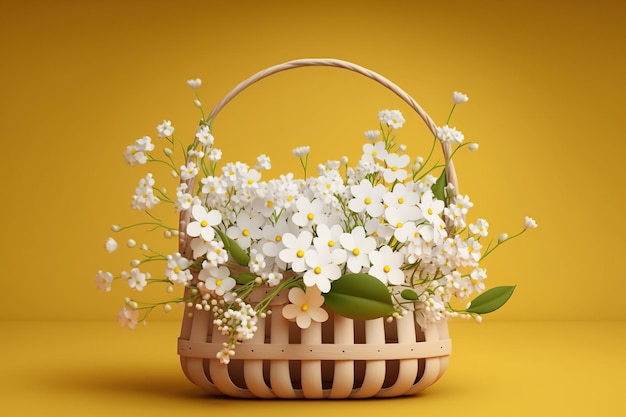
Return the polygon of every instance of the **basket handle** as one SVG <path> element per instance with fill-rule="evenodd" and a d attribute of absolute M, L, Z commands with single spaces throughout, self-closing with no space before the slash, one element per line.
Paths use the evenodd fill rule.
<path fill-rule="evenodd" d="M 293 60 L 269 67 L 258 72 L 240 83 L 234 88 L 219 102 L 215 106 L 210 113 L 208 119 L 213 120 L 222 109 L 227 104 L 240 93 L 248 87 L 260 80 L 276 73 L 297 68 L 313 66 L 324 66 L 341 68 L 355 72 L 365 76 L 373 80 L 386 87 L 397 95 L 413 109 L 422 119 L 435 137 L 437 133 L 437 126 L 432 119 L 413 98 L 397 85 L 381 75 L 362 66 L 343 60 L 328 58 L 309 58 Z M 454 167 L 451 159 L 452 150 L 451 145 L 442 143 L 442 148 L 446 165 L 447 180 L 458 189 L 458 181 Z"/>
<path fill-rule="evenodd" d="M 207 118 L 211 122 L 223 108 L 228 103 L 241 92 L 254 83 L 273 74 L 295 68 L 314 66 L 326 66 L 346 69 L 363 75 L 386 87 L 397 95 L 411 107 L 422 119 L 435 137 L 437 126 L 431 118 L 419 105 L 416 101 L 397 85 L 381 75 L 359 65 L 343 60 L 328 58 L 311 58 L 293 60 L 269 67 L 258 72 L 240 83 L 225 96 L 212 110 Z M 445 168 L 448 182 L 452 184 L 458 191 L 458 181 L 453 163 L 451 159 L 452 151 L 451 144 L 441 143 L 445 161 Z M 187 257 L 189 256 L 189 241 L 183 232 L 179 238 L 179 247 L 180 253 Z M 182 232 L 189 219 L 190 214 L 187 210 L 181 214 L 180 224 Z M 193 188 L 193 180 L 187 180 L 189 186 Z"/>

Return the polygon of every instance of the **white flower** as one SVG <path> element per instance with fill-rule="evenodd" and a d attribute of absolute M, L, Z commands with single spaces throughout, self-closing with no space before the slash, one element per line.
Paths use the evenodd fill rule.
<path fill-rule="evenodd" d="M 155 149 L 154 144 L 151 143 L 151 139 L 148 135 L 136 140 L 134 144 L 127 147 L 124 156 L 126 163 L 131 166 L 134 166 L 138 164 L 145 164 L 147 161 L 147 153 Z"/>
<path fill-rule="evenodd" d="M 223 266 L 216 267 L 205 261 L 203 264 L 203 269 L 199 272 L 198 279 L 205 282 L 204 283 L 205 288 L 211 291 L 214 291 L 216 295 L 223 296 L 226 292 L 231 290 L 235 286 L 236 282 L 233 278 L 230 277 L 230 271 L 227 267 Z"/>
<path fill-rule="evenodd" d="M 377 130 L 369 130 L 364 132 L 366 139 L 374 143 L 379 136 L 381 131 Z"/>
<path fill-rule="evenodd" d="M 214 144 L 214 139 L 213 135 L 209 132 L 209 127 L 205 125 L 202 125 L 197 128 L 195 136 L 202 145 L 206 147 L 210 147 Z"/>
<path fill-rule="evenodd" d="M 388 154 L 385 159 L 386 167 L 383 171 L 383 175 L 386 182 L 391 183 L 397 181 L 401 182 L 405 180 L 408 176 L 407 172 L 404 168 L 408 165 L 410 161 L 410 157 L 406 154 L 400 155 L 394 153 Z"/>
<path fill-rule="evenodd" d="M 359 273 L 362 269 L 370 266 L 369 254 L 376 249 L 376 240 L 372 237 L 366 237 L 365 229 L 361 226 L 358 226 L 349 233 L 343 233 L 340 237 L 341 246 L 346 250 L 347 256 L 347 266 L 350 271 L 354 273 Z"/>
<path fill-rule="evenodd" d="M 187 80 L 187 85 L 193 89 L 196 89 L 200 87 L 202 82 L 201 79 L 197 78 L 195 79 L 193 79 Z"/>
<path fill-rule="evenodd" d="M 399 268 L 403 265 L 404 258 L 403 254 L 399 252 L 394 252 L 390 247 L 385 245 L 378 250 L 370 253 L 369 257 L 372 264 L 368 274 L 375 277 L 385 284 L 399 285 L 404 282 L 404 272 Z"/>
<path fill-rule="evenodd" d="M 109 292 L 111 291 L 111 284 L 113 280 L 113 275 L 109 272 L 103 272 L 101 269 L 96 276 L 95 283 L 97 288 L 102 291 Z"/>
<path fill-rule="evenodd" d="M 271 161 L 270 159 L 267 155 L 263 154 L 257 157 L 257 163 L 255 166 L 256 169 L 261 170 L 270 170 L 271 168 Z"/>
<path fill-rule="evenodd" d="M 130 270 L 130 275 L 127 280 L 129 287 L 134 289 L 138 291 L 142 291 L 147 284 L 147 280 L 151 278 L 149 273 L 142 273 L 138 268 L 134 268 Z"/>
<path fill-rule="evenodd" d="M 182 180 L 188 180 L 193 178 L 197 175 L 199 171 L 198 168 L 194 162 L 190 162 L 186 165 L 182 165 L 180 168 L 180 176 Z"/>
<path fill-rule="evenodd" d="M 374 164 L 377 160 L 384 161 L 388 154 L 387 150 L 385 148 L 385 142 L 378 142 L 374 144 L 367 143 L 362 146 L 363 153 L 361 159 L 362 162 Z"/>
<path fill-rule="evenodd" d="M 131 202 L 131 207 L 136 210 L 142 210 L 149 209 L 153 207 L 160 201 L 158 197 L 155 196 L 153 190 L 154 180 L 151 173 L 148 173 L 145 178 L 141 179 L 137 188 L 136 189 Z"/>
<path fill-rule="evenodd" d="M 321 292 L 326 293 L 330 291 L 331 286 L 330 282 L 338 279 L 341 275 L 341 270 L 338 265 L 342 260 L 342 255 L 345 260 L 345 252 L 336 250 L 331 252 L 328 247 L 321 247 L 319 248 L 307 250 L 305 254 L 305 261 L 307 269 L 303 276 L 303 281 L 307 287 L 317 286 Z"/>
<path fill-rule="evenodd" d="M 299 328 L 305 329 L 310 327 L 311 321 L 324 322 L 329 319 L 328 313 L 321 307 L 324 302 L 324 298 L 316 287 L 307 288 L 306 292 L 299 288 L 295 287 L 289 290 L 288 297 L 291 304 L 286 305 L 282 311 L 283 317 L 289 320 L 295 321 Z"/>
<path fill-rule="evenodd" d="M 138 322 L 139 314 L 138 310 L 128 308 L 125 306 L 118 312 L 117 317 L 118 321 L 122 327 L 125 327 L 130 329 L 134 329 Z"/>
<path fill-rule="evenodd" d="M 437 136 L 444 144 L 462 143 L 464 139 L 464 135 L 459 131 L 458 131 L 453 126 L 452 128 L 446 125 L 442 127 L 437 127 Z"/>
<path fill-rule="evenodd" d="M 402 127 L 405 120 L 402 114 L 399 110 L 381 110 L 378 115 L 380 122 L 389 126 L 395 129 L 398 129 Z"/>
<path fill-rule="evenodd" d="M 186 183 L 181 183 L 177 189 L 176 193 L 177 197 L 177 201 L 175 203 L 175 207 L 178 212 L 186 210 L 197 204 L 201 204 L 200 198 L 187 192 L 186 191 L 188 187 Z"/>
<path fill-rule="evenodd" d="M 262 238 L 263 234 L 261 227 L 265 220 L 262 216 L 256 216 L 252 217 L 246 212 L 243 211 L 237 216 L 235 224 L 227 229 L 227 236 L 235 240 L 242 249 L 246 249 L 250 247 L 252 240 L 258 240 Z"/>
<path fill-rule="evenodd" d="M 536 222 L 533 218 L 526 216 L 524 222 L 524 228 L 527 229 L 532 229 L 537 228 L 537 224 Z"/>
<path fill-rule="evenodd" d="M 218 149 L 214 148 L 209 152 L 209 153 L 208 157 L 210 161 L 215 162 L 219 161 L 221 159 L 222 155 L 222 151 Z"/>
<path fill-rule="evenodd" d="M 484 237 L 488 235 L 488 233 L 489 223 L 484 219 L 481 218 L 477 219 L 476 224 L 470 224 L 469 227 L 470 232 L 474 235 L 480 235 L 478 236 Z"/>
<path fill-rule="evenodd" d="M 192 237 L 196 237 L 201 236 L 204 240 L 209 241 L 214 240 L 215 232 L 212 226 L 216 226 L 222 222 L 222 216 L 218 211 L 213 209 L 209 213 L 203 205 L 195 205 L 191 208 L 192 212 L 192 215 L 195 221 L 188 224 L 186 228 L 187 234 Z"/>
<path fill-rule="evenodd" d="M 172 135 L 175 129 L 174 128 L 171 124 L 171 121 L 167 120 L 163 120 L 163 122 L 157 126 L 158 137 L 160 138 L 164 138 Z"/>
<path fill-rule="evenodd" d="M 456 104 L 461 104 L 466 103 L 469 99 L 467 95 L 460 92 L 454 91 L 453 94 L 453 102 Z"/>
<path fill-rule="evenodd" d="M 325 223 L 327 218 L 324 212 L 324 205 L 323 201 L 319 199 L 315 199 L 312 201 L 305 197 L 301 197 L 296 202 L 296 207 L 297 211 L 292 218 L 293 223 L 301 227 L 305 227 Z"/>
<path fill-rule="evenodd" d="M 319 224 L 316 229 L 316 236 L 313 240 L 315 247 L 327 247 L 331 250 L 336 249 L 339 245 L 340 237 L 343 232 L 343 230 L 339 224 L 334 224 L 330 227 L 325 224 Z"/>
<path fill-rule="evenodd" d="M 309 154 L 310 150 L 310 146 L 302 146 L 295 148 L 292 152 L 296 157 L 301 158 Z"/>
<path fill-rule="evenodd" d="M 105 247 L 108 252 L 111 253 L 118 249 L 118 244 L 113 238 L 109 237 L 106 241 L 105 243 Z"/>
<path fill-rule="evenodd" d="M 165 273 L 167 277 L 172 283 L 176 283 L 185 285 L 189 283 L 193 277 L 191 273 L 188 269 L 191 266 L 192 262 L 184 257 L 179 253 L 175 253 L 175 254 L 167 256 L 167 267 Z"/>
<path fill-rule="evenodd" d="M 312 233 L 304 229 L 297 237 L 290 233 L 283 234 L 282 241 L 285 248 L 279 252 L 279 258 L 284 262 L 291 264 L 291 269 L 296 272 L 302 272 L 306 270 L 305 256 L 306 252 L 310 249 L 313 238 Z"/>
<path fill-rule="evenodd" d="M 353 198 L 348 202 L 348 206 L 353 212 L 358 213 L 365 211 L 372 217 L 379 217 L 384 213 L 383 197 L 387 190 L 382 184 L 374 186 L 367 179 L 363 179 L 358 185 L 351 186 L 350 188 Z"/>

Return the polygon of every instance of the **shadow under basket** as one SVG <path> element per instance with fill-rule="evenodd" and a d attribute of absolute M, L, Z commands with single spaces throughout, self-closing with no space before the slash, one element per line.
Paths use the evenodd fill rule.
<path fill-rule="evenodd" d="M 226 340 L 213 323 L 212 313 L 189 308 L 184 318 L 178 348 L 184 374 L 195 384 L 210 394 L 242 398 L 333 399 L 406 396 L 416 394 L 436 382 L 446 369 L 451 348 L 447 322 L 431 325 L 423 332 L 411 315 L 389 322 L 382 318 L 364 321 L 349 319 L 329 312 L 329 320 L 323 323 L 312 322 L 309 328 L 301 329 L 281 316 L 283 305 L 275 305 L 265 319 L 258 319 L 258 329 L 253 339 L 239 343 L 229 364 L 222 364 L 216 357 Z"/>

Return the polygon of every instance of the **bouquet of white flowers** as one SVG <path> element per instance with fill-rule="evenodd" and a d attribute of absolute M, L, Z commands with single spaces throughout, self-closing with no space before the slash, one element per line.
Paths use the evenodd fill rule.
<path fill-rule="evenodd" d="M 133 328 L 157 306 L 185 305 L 189 317 L 202 314 L 209 320 L 207 333 L 219 335 L 219 349 L 212 349 L 212 360 L 223 366 L 238 358 L 238 348 L 266 329 L 259 324 L 272 313 L 302 331 L 326 323 L 331 315 L 354 321 L 410 321 L 418 333 L 452 317 L 476 318 L 502 307 L 514 290 L 513 286 L 485 289 L 486 270 L 479 263 L 497 247 L 512 238 L 503 234 L 493 243 L 485 245 L 489 224 L 483 217 L 470 220 L 471 199 L 460 192 L 451 158 L 464 147 L 474 152 L 479 145 L 464 141 L 464 135 L 447 122 L 440 127 L 404 92 L 381 76 L 356 65 L 336 60 L 297 60 L 265 70 L 242 83 L 205 118 L 198 94 L 200 79 L 188 81 L 203 115 L 191 144 L 181 144 L 174 135 L 174 128 L 169 120 L 156 127 L 166 158 L 161 161 L 154 156 L 155 146 L 149 136 L 139 138 L 123 155 L 130 166 L 164 163 L 181 179 L 174 198 L 157 188 L 151 172 L 141 179 L 131 202 L 132 209 L 145 210 L 151 218 L 149 224 L 165 231 L 166 237 L 179 236 L 179 248 L 167 255 L 156 254 L 145 247 L 145 259 L 132 262 L 132 268 L 117 275 L 100 271 L 96 280 L 98 287 L 109 291 L 113 280 L 125 281 L 138 292 L 150 284 L 165 284 L 169 294 L 175 286 L 185 287 L 184 295 L 149 304 L 128 298 L 118 316 L 122 325 Z M 378 113 L 379 129 L 365 131 L 361 158 L 351 165 L 346 157 L 309 167 L 309 145 L 292 150 L 302 169 L 301 177 L 290 173 L 266 180 L 261 177 L 271 168 L 270 158 L 262 153 L 253 166 L 240 162 L 221 163 L 221 152 L 215 145 L 211 127 L 218 111 L 244 88 L 262 78 L 284 69 L 309 65 L 333 65 L 359 72 L 389 87 L 417 111 L 434 134 L 428 157 L 411 158 L 396 136 L 406 121 L 399 110 L 383 110 Z M 168 227 L 149 213 L 153 206 L 169 202 L 180 216 L 180 227 Z M 163 275 L 157 278 L 142 270 L 143 262 L 163 261 Z M 468 101 L 468 96 L 454 91 L 452 108 Z M 441 144 L 445 160 L 433 163 L 434 148 Z M 519 234 L 537 225 L 528 216 Z M 110 237 L 106 248 L 113 251 L 118 243 Z M 117 233 L 132 226 L 114 226 Z"/>

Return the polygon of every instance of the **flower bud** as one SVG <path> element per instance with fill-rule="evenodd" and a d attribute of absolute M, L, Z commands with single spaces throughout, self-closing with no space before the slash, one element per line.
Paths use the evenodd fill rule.
<path fill-rule="evenodd" d="M 173 150 L 169 148 L 164 148 L 163 151 L 165 155 L 170 156 L 173 154 Z"/>
<path fill-rule="evenodd" d="M 201 104 L 200 100 L 196 99 L 194 101 L 194 105 L 199 108 L 203 107 L 202 106 L 202 102 Z"/>
<path fill-rule="evenodd" d="M 118 245 L 116 241 L 112 238 L 109 237 L 106 241 L 105 243 L 105 247 L 108 252 L 111 253 L 115 251 L 118 247 Z"/>
<path fill-rule="evenodd" d="M 128 247 L 130 248 L 134 248 L 136 245 L 136 241 L 132 239 L 128 239 L 127 244 Z"/>
<path fill-rule="evenodd" d="M 503 233 L 498 236 L 498 242 L 501 243 L 507 240 L 509 237 L 507 233 Z"/>
<path fill-rule="evenodd" d="M 140 265 L 141 263 L 141 261 L 137 259 L 133 259 L 131 262 L 131 266 L 136 267 Z"/>
<path fill-rule="evenodd" d="M 477 151 L 479 147 L 479 144 L 477 143 L 471 143 L 468 145 L 468 149 L 473 152 Z"/>
<path fill-rule="evenodd" d="M 117 231 L 121 230 L 121 227 L 119 225 L 115 224 L 114 223 L 111 227 L 111 230 L 114 232 L 119 232 Z"/>

